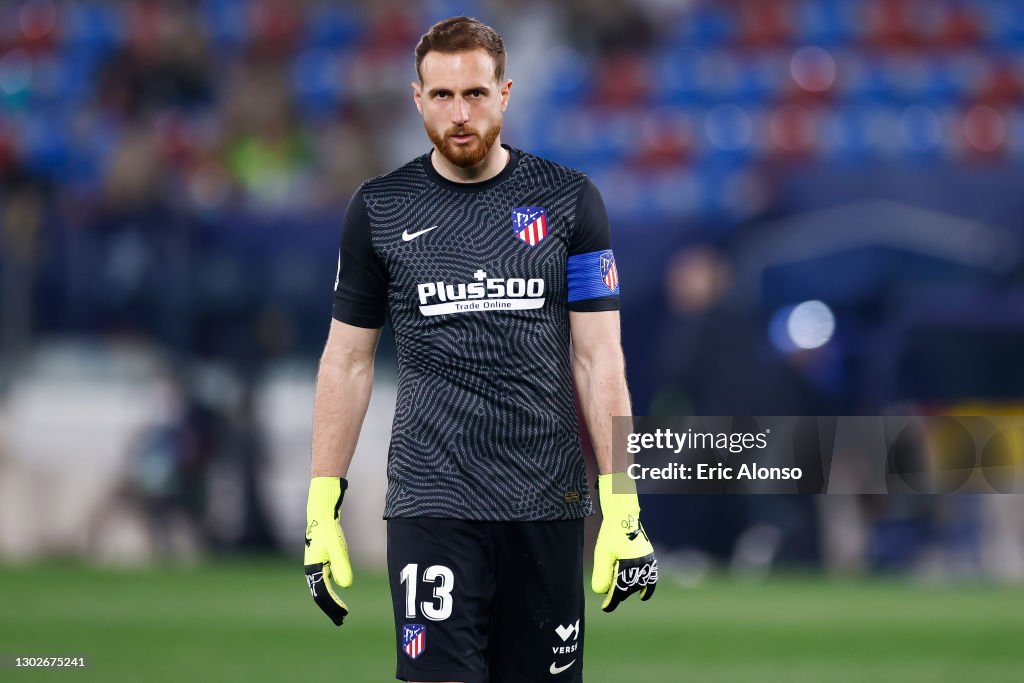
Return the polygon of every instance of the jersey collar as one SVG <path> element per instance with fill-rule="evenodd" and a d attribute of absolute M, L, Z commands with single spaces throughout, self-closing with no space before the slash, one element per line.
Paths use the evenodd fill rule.
<path fill-rule="evenodd" d="M 428 178 L 436 184 L 447 189 L 469 193 L 485 191 L 501 183 L 513 174 L 521 159 L 522 155 L 521 151 L 502 143 L 502 147 L 510 152 L 508 161 L 503 169 L 496 175 L 484 181 L 471 183 L 465 183 L 453 181 L 444 177 L 438 173 L 431 163 L 431 156 L 433 149 L 422 157 L 422 166 Z"/>

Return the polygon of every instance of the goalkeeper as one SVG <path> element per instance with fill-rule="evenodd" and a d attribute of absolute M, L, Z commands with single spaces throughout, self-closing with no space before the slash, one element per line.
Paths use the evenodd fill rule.
<path fill-rule="evenodd" d="M 583 519 L 594 512 L 582 453 L 573 383 L 600 469 L 597 485 L 603 517 L 595 552 L 592 585 L 609 613 L 633 593 L 650 599 L 657 581 L 657 563 L 642 524 L 636 494 L 622 474 L 612 474 L 612 416 L 631 414 L 620 341 L 619 282 L 606 211 L 597 187 L 582 173 L 500 143 L 502 117 L 511 94 L 502 39 L 491 28 L 464 16 L 437 23 L 418 43 L 413 98 L 434 148 L 393 172 L 365 182 L 351 199 L 342 226 L 332 324 L 318 373 L 314 411 L 312 475 L 307 508 L 305 571 L 312 598 L 336 625 L 350 615 L 341 591 L 353 582 L 344 536 L 346 476 L 370 397 L 375 349 L 385 318 L 390 321 L 397 348 L 398 396 L 388 458 L 385 512 L 398 679 L 460 682 L 582 681 L 584 644 Z"/>

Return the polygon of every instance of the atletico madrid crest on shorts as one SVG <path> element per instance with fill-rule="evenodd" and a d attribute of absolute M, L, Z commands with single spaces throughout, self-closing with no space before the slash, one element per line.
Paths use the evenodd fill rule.
<path fill-rule="evenodd" d="M 515 236 L 520 240 L 531 246 L 535 246 L 548 235 L 546 212 L 542 207 L 517 207 L 512 210 L 512 225 Z"/>
<path fill-rule="evenodd" d="M 608 250 L 600 256 L 600 269 L 603 282 L 610 291 L 616 292 L 618 287 L 618 276 L 614 256 L 612 251 Z"/>
<path fill-rule="evenodd" d="M 415 659 L 424 651 L 426 646 L 425 637 L 425 626 L 418 624 L 405 624 L 402 629 L 402 638 L 403 650 L 411 659 Z"/>

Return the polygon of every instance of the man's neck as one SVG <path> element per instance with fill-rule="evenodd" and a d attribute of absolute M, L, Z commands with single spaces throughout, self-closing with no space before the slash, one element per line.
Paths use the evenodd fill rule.
<path fill-rule="evenodd" d="M 451 181 L 461 183 L 473 183 L 486 181 L 498 175 L 505 167 L 510 159 L 510 152 L 502 146 L 498 137 L 487 154 L 477 165 L 469 167 L 460 167 L 452 163 L 435 147 L 431 156 L 431 163 L 434 169 L 444 178 Z"/>

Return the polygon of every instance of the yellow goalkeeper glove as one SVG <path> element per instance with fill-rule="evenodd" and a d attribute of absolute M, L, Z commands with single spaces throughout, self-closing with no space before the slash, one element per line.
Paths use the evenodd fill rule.
<path fill-rule="evenodd" d="M 592 586 L 594 592 L 606 595 L 601 608 L 606 612 L 611 612 L 624 600 L 634 593 L 640 592 L 643 602 L 651 598 L 654 592 L 658 578 L 657 560 L 654 555 L 654 550 L 640 522 L 640 509 L 634 482 L 623 473 L 598 475 L 597 485 L 603 518 L 595 547 Z M 612 492 L 613 476 L 620 492 Z"/>
<path fill-rule="evenodd" d="M 335 592 L 332 582 L 343 588 L 351 587 L 353 577 L 345 537 L 339 525 L 339 511 L 348 482 L 343 478 L 333 477 L 315 477 L 311 479 L 307 503 L 307 526 L 305 534 L 304 568 L 308 586 L 315 602 L 337 626 L 341 625 L 349 610 L 346 604 Z"/>

